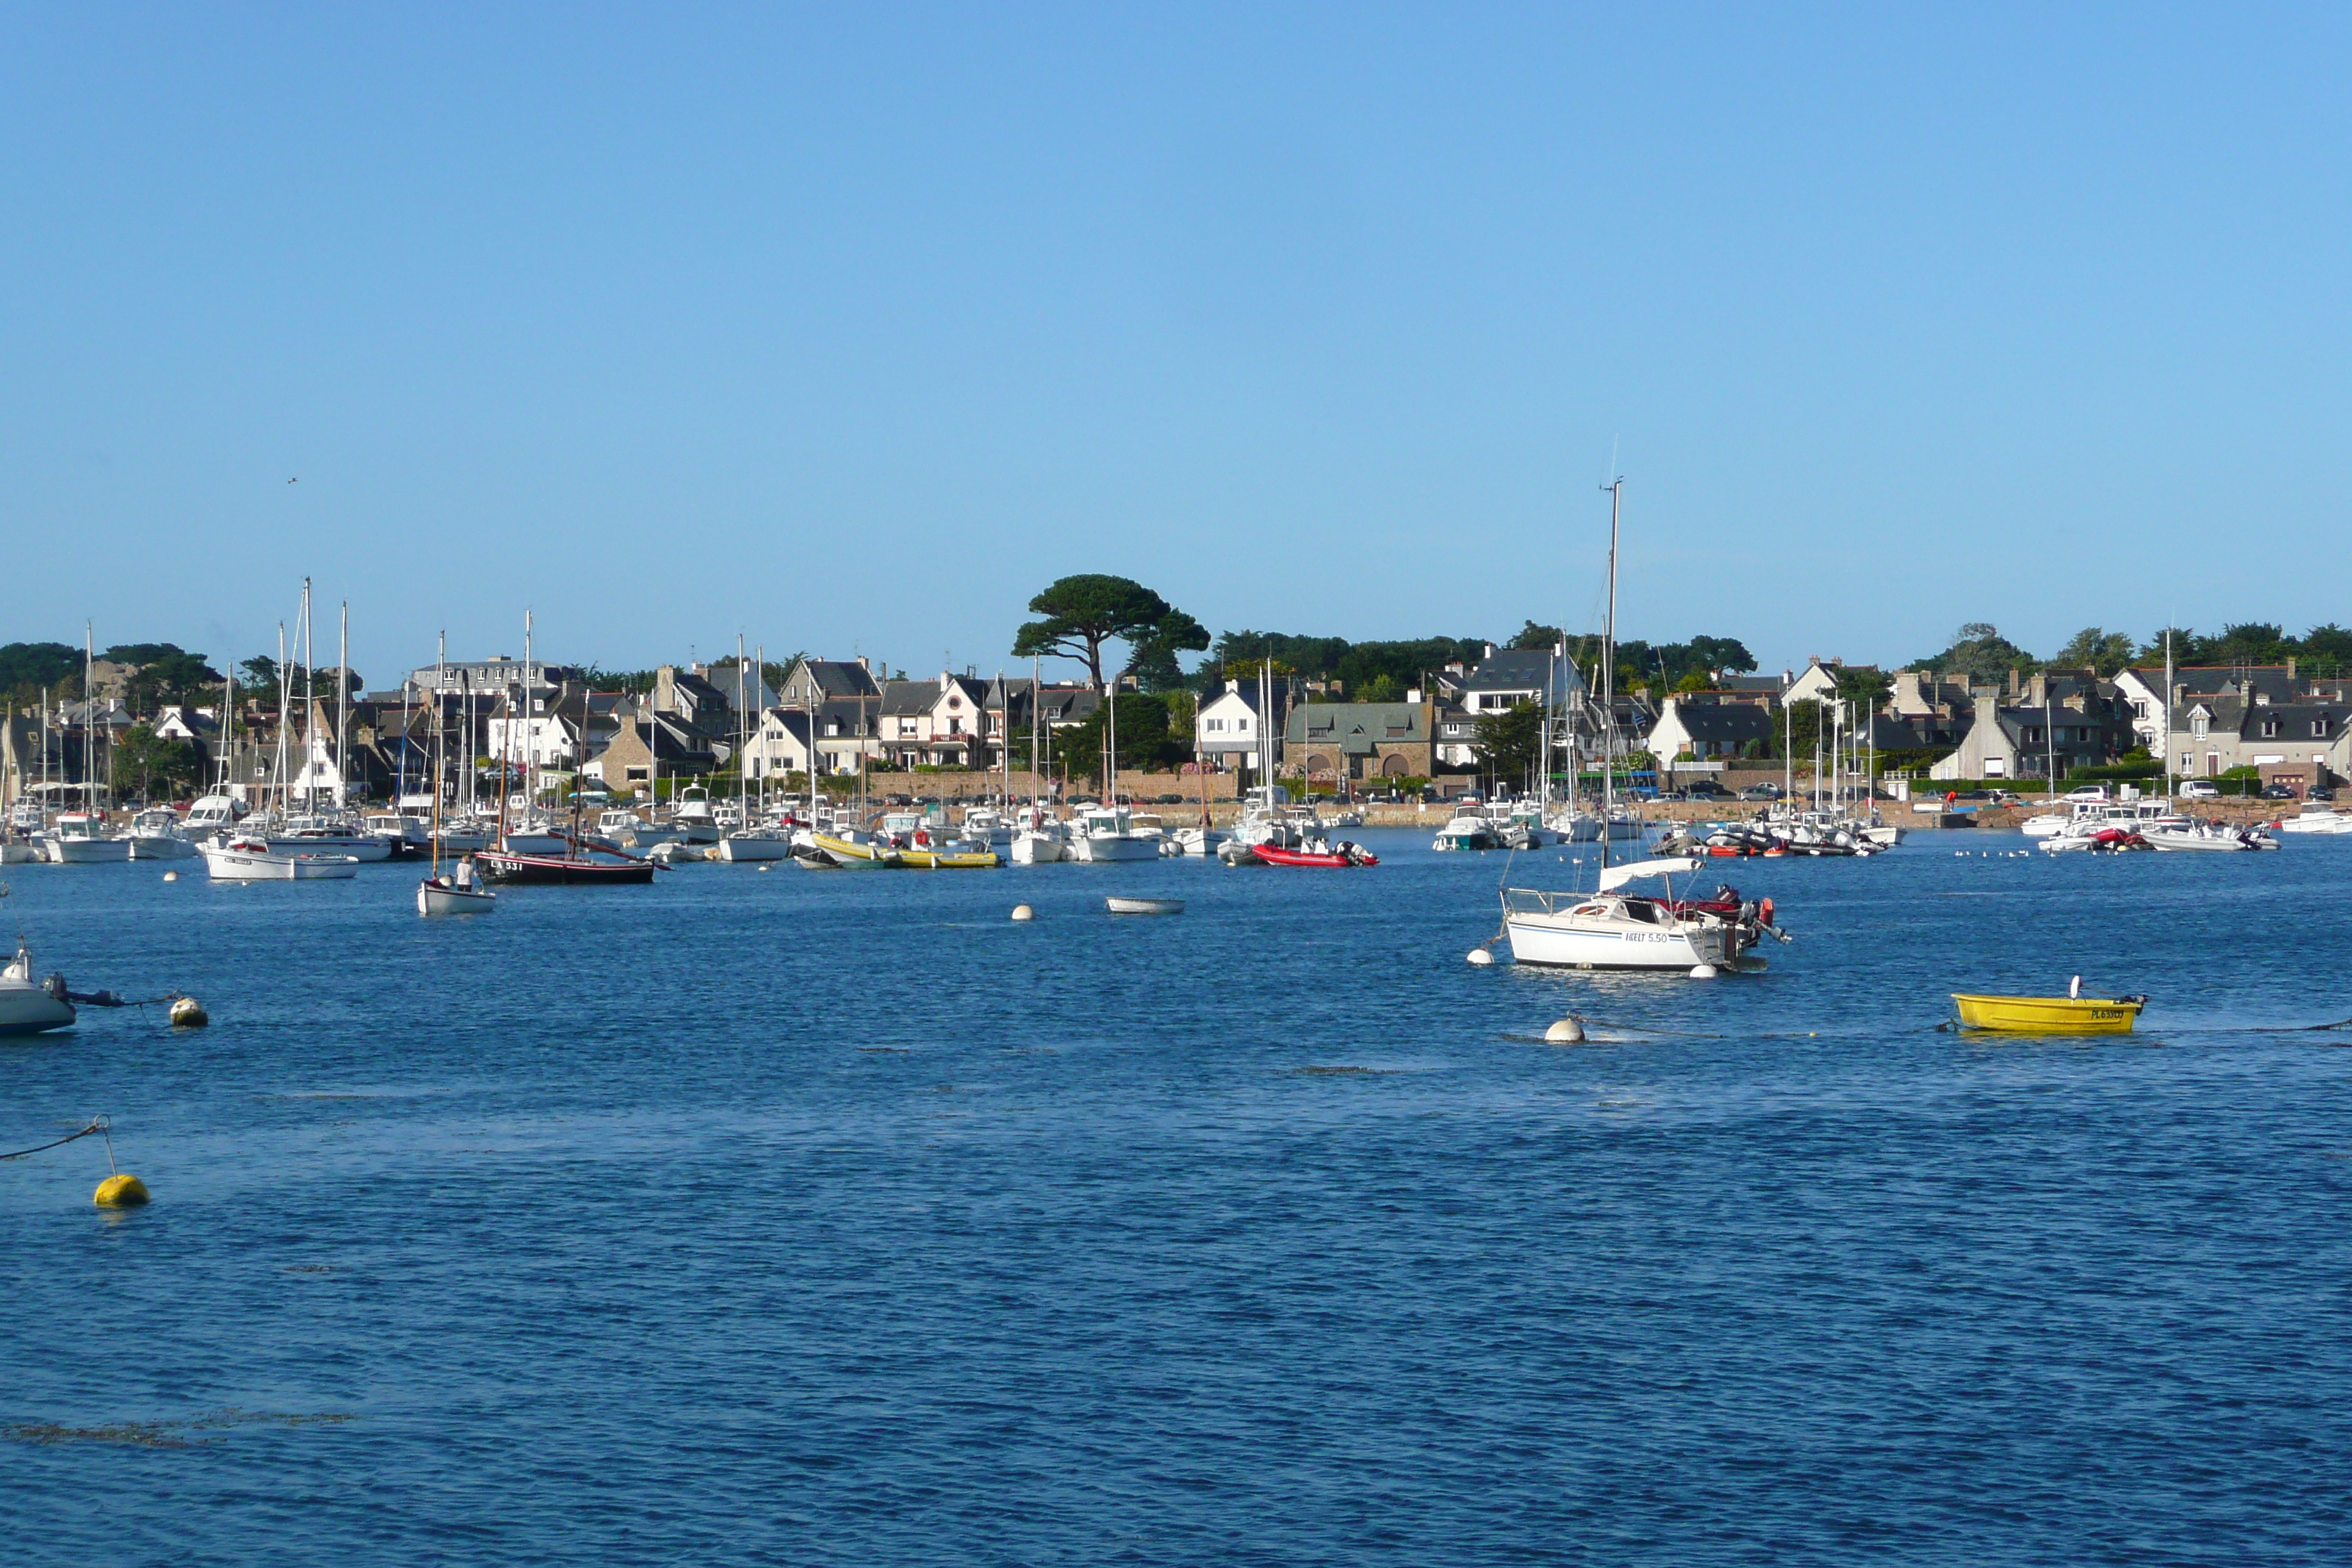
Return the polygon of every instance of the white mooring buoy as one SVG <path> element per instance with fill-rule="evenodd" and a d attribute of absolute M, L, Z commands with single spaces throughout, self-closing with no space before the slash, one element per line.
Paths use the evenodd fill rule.
<path fill-rule="evenodd" d="M 1572 1016 L 1554 1022 L 1546 1029 L 1545 1039 L 1547 1043 L 1560 1044 L 1583 1043 L 1587 1037 L 1580 1021 Z"/>
<path fill-rule="evenodd" d="M 175 870 L 168 870 L 162 875 L 163 882 L 176 882 L 179 879 L 179 873 Z"/>
<path fill-rule="evenodd" d="M 1014 907 L 1011 912 L 1011 919 L 1015 921 L 1028 921 L 1034 919 L 1034 908 L 1024 902 Z"/>
<path fill-rule="evenodd" d="M 1472 949 L 1467 955 L 1467 962 L 1474 966 L 1491 966 L 1496 961 L 1491 952 L 1485 947 Z"/>

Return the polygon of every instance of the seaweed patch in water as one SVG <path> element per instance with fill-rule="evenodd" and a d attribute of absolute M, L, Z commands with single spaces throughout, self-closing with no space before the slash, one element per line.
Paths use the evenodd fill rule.
<path fill-rule="evenodd" d="M 251 1411 L 231 1407 L 182 1421 L 110 1423 L 95 1426 L 69 1426 L 57 1423 L 12 1423 L 0 1426 L 0 1436 L 34 1443 L 100 1442 L 163 1448 L 178 1448 L 210 1445 L 219 1439 L 182 1434 L 260 1425 L 293 1426 L 349 1422 L 356 1417 L 342 1413 L 290 1414 Z"/>

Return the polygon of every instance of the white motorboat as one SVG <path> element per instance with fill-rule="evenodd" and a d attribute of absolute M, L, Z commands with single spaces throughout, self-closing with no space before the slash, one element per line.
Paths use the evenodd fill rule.
<path fill-rule="evenodd" d="M 130 831 L 131 852 L 133 859 L 173 859 L 194 858 L 198 848 L 183 832 L 177 815 L 168 807 L 158 807 L 141 812 L 134 819 Z"/>
<path fill-rule="evenodd" d="M 48 854 L 53 864 L 121 863 L 131 859 L 132 846 L 130 837 L 108 835 L 102 813 L 60 813 L 56 819 L 48 838 Z"/>
<path fill-rule="evenodd" d="M 1002 853 L 1009 851 L 1017 832 L 1013 823 L 995 807 L 982 805 L 967 808 L 960 826 L 961 837 L 979 847 Z"/>
<path fill-rule="evenodd" d="M 296 816 L 268 829 L 263 838 L 271 848 L 293 854 L 345 856 L 361 862 L 377 862 L 392 858 L 394 843 L 337 816 Z"/>
<path fill-rule="evenodd" d="M 1432 848 L 1438 851 L 1479 851 L 1491 850 L 1502 847 L 1491 822 L 1481 814 L 1465 813 L 1453 818 L 1439 830 L 1433 842 Z"/>
<path fill-rule="evenodd" d="M 1216 854 L 1229 837 L 1228 833 L 1207 826 L 1192 826 L 1176 830 L 1171 838 L 1180 854 L 1187 856 L 1208 856 Z"/>
<path fill-rule="evenodd" d="M 492 848 L 495 834 L 492 825 L 472 818 L 456 818 L 441 824 L 435 839 L 441 855 L 454 857 Z"/>
<path fill-rule="evenodd" d="M 2276 847 L 2276 841 L 2253 830 L 2237 828 L 2225 825 L 2179 818 L 2146 825 L 2139 830 L 2149 846 L 2160 851 L 2181 852 L 2242 852 Z"/>
<path fill-rule="evenodd" d="M 1055 863 L 1068 858 L 1068 826 L 1040 809 L 1025 813 L 1015 830 L 1008 852 L 1009 858 L 1013 864 L 1039 864 Z"/>
<path fill-rule="evenodd" d="M 1627 880 L 1653 876 L 1664 879 L 1696 868 L 1695 858 L 1638 861 L 1602 871 L 1599 890 L 1589 894 L 1511 889 L 1501 893 L 1506 931 L 1515 962 L 1553 967 L 1681 971 L 1761 968 L 1763 961 L 1747 956 L 1764 929 L 1759 914 L 1726 913 L 1673 902 L 1669 880 L 1665 898 L 1641 897 L 1620 890 Z"/>
<path fill-rule="evenodd" d="M 394 853 L 428 853 L 433 841 L 428 822 L 404 813 L 378 813 L 364 816 L 362 825 L 366 831 L 396 846 Z"/>
<path fill-rule="evenodd" d="M 335 879 L 354 878 L 359 862 L 356 857 L 342 854 L 278 849 L 264 839 L 247 836 L 223 835 L 201 847 L 211 878 L 217 880 Z"/>
<path fill-rule="evenodd" d="M 614 809 L 603 812 L 598 818 L 597 836 L 609 841 L 627 847 L 648 848 L 663 843 L 680 841 L 685 830 L 671 826 L 654 826 L 632 810 Z"/>
<path fill-rule="evenodd" d="M 417 890 L 417 906 L 420 916 L 462 915 L 495 912 L 496 895 L 474 877 L 471 860 L 461 859 L 450 877 L 429 877 L 421 881 Z"/>
<path fill-rule="evenodd" d="M 207 794 L 194 802 L 181 825 L 182 830 L 192 842 L 199 844 L 215 833 L 236 830 L 242 815 L 234 801 L 227 794 Z"/>
<path fill-rule="evenodd" d="M 32 1034 L 71 1026 L 78 1019 L 74 1005 L 33 976 L 33 961 L 28 950 L 21 942 L 13 959 L 0 970 L 0 1035 Z"/>
<path fill-rule="evenodd" d="M 2332 808 L 2305 805 L 2298 816 L 2281 819 L 2273 825 L 2274 831 L 2301 834 L 2338 834 L 2352 833 L 2352 813 L 2339 812 Z"/>
<path fill-rule="evenodd" d="M 531 855 L 562 855 L 568 851 L 570 843 L 568 836 L 558 830 L 553 823 L 541 816 L 524 816 L 517 819 L 501 837 L 500 847 L 510 853 Z"/>
<path fill-rule="evenodd" d="M 1134 829 L 1132 815 L 1126 807 L 1095 806 L 1083 809 L 1072 827 L 1065 858 L 1081 862 L 1127 862 L 1158 858 L 1160 853 L 1160 839 L 1156 834 L 1146 835 Z"/>
<path fill-rule="evenodd" d="M 1172 915 L 1181 913 L 1185 906 L 1185 900 L 1173 899 L 1108 896 L 1106 900 L 1107 911 L 1112 914 Z"/>
<path fill-rule="evenodd" d="M 753 826 L 740 828 L 727 834 L 717 845 L 716 855 L 720 860 L 732 863 L 777 861 L 790 858 L 793 852 L 793 838 L 790 831 L 780 827 Z"/>
<path fill-rule="evenodd" d="M 696 846 L 715 845 L 720 841 L 721 833 L 707 787 L 688 784 L 678 792 L 668 826 L 671 840 Z M 641 837 L 638 842 L 648 842 Z"/>

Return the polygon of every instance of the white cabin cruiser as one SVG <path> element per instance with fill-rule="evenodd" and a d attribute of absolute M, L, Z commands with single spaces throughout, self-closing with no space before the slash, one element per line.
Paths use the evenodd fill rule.
<path fill-rule="evenodd" d="M 130 833 L 131 857 L 136 859 L 173 859 L 193 858 L 197 854 L 197 846 L 183 832 L 177 814 L 166 806 L 142 811 L 134 819 Z"/>
<path fill-rule="evenodd" d="M 131 858 L 131 842 L 129 837 L 108 835 L 103 813 L 60 813 L 55 820 L 48 837 L 49 858 L 54 864 L 124 863 Z"/>
<path fill-rule="evenodd" d="M 792 830 L 783 827 L 761 826 L 738 828 L 726 834 L 719 841 L 716 852 L 718 858 L 730 863 L 778 861 L 792 857 L 793 838 Z"/>
<path fill-rule="evenodd" d="M 2274 826 L 2276 831 L 2303 834 L 2338 834 L 2352 833 L 2352 813 L 2339 812 L 2332 808 L 2305 805 L 2298 816 L 2279 820 Z"/>
<path fill-rule="evenodd" d="M 721 832 L 707 787 L 689 784 L 678 792 L 668 826 L 672 840 L 696 846 L 714 845 L 720 841 Z"/>
<path fill-rule="evenodd" d="M 1081 811 L 1073 825 L 1065 858 L 1083 862 L 1121 862 L 1154 859 L 1160 856 L 1160 836 L 1137 831 L 1130 810 L 1116 806 L 1090 806 Z"/>

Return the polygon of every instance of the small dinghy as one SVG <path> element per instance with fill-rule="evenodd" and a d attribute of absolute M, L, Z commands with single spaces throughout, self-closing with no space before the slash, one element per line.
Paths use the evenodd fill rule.
<path fill-rule="evenodd" d="M 420 916 L 458 915 L 494 912 L 497 896 L 474 879 L 470 863 L 461 860 L 455 875 L 448 877 L 430 877 L 421 881 L 417 892 L 417 906 Z"/>
<path fill-rule="evenodd" d="M 2143 994 L 2103 999 L 2074 995 L 2048 997 L 1952 994 L 1962 1027 L 1971 1029 L 2049 1034 L 2103 1033 L 2129 1033 L 2147 999 Z"/>
<path fill-rule="evenodd" d="M 1183 900 L 1158 898 L 1138 898 L 1109 896 L 1105 899 L 1108 911 L 1113 914 L 1165 915 L 1181 914 L 1186 905 Z"/>

